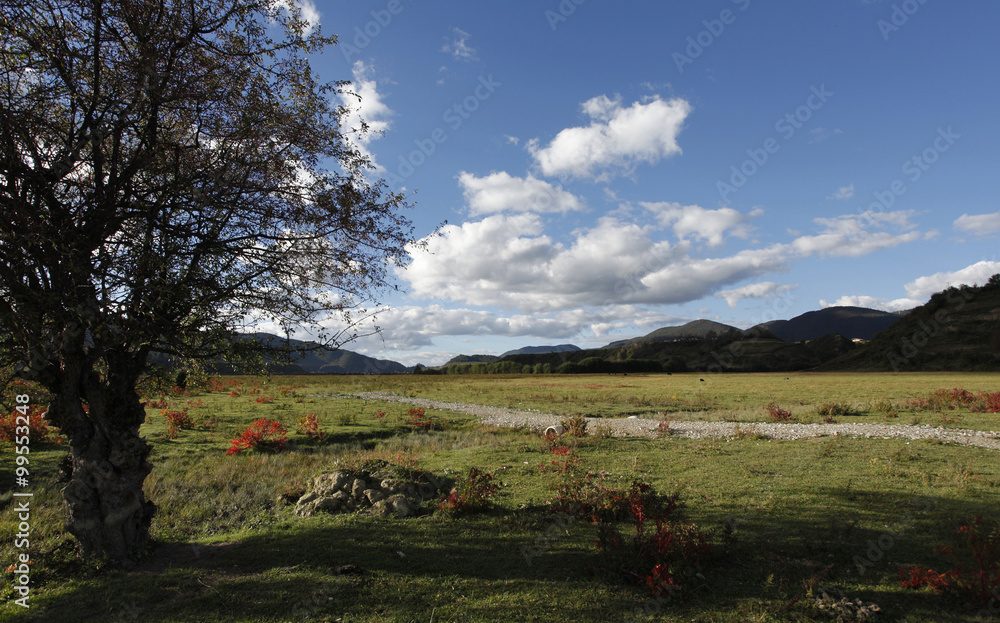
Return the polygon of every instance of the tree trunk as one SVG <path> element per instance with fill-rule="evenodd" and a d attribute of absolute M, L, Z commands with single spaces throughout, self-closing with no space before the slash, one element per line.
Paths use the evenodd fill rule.
<path fill-rule="evenodd" d="M 145 498 L 142 485 L 152 466 L 146 461 L 151 448 L 137 433 L 145 418 L 144 407 L 135 392 L 137 372 L 129 371 L 122 374 L 110 370 L 103 377 L 93 372 L 86 373 L 77 367 L 79 386 L 70 378 L 62 378 L 64 389 L 75 385 L 83 391 L 57 393 L 50 406 L 48 418 L 68 437 L 72 453 L 72 474 L 62 493 L 70 512 L 65 528 L 77 538 L 84 556 L 91 558 L 106 557 L 118 562 L 126 560 L 131 550 L 149 540 L 149 528 L 156 506 Z M 62 373 L 73 375 L 73 366 L 65 366 Z"/>

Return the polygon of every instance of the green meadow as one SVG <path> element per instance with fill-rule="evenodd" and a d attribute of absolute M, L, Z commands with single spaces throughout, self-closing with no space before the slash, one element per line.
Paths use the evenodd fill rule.
<path fill-rule="evenodd" d="M 928 399 L 937 390 L 1000 391 L 1000 374 L 795 374 L 728 375 L 314 376 L 256 378 L 223 376 L 211 391 L 191 387 L 184 395 L 149 393 L 143 433 L 154 449 L 145 491 L 158 508 L 152 527 L 154 542 L 126 570 L 76 559 L 63 520 L 58 467 L 68 449 L 57 443 L 31 446 L 31 596 L 28 610 L 14 604 L 13 571 L 5 572 L 0 621 L 92 622 L 245 622 L 650 621 L 741 622 L 800 621 L 1000 621 L 1000 611 L 983 613 L 975 603 L 901 585 L 898 569 L 915 565 L 946 569 L 936 545 L 960 546 L 956 529 L 975 517 L 1000 518 L 1000 464 L 998 451 L 939 442 L 825 437 L 785 442 L 747 434 L 730 439 L 622 438 L 594 435 L 565 440 L 572 467 L 536 432 L 485 427 L 470 415 L 427 409 L 431 427 L 415 426 L 407 405 L 357 399 L 354 393 L 378 391 L 429 399 L 605 418 L 637 416 L 655 419 L 767 422 L 770 402 L 790 411 L 794 421 L 917 424 L 1000 432 L 1000 413 L 980 413 Z M 589 474 L 624 490 L 637 480 L 679 497 L 682 518 L 707 533 L 712 547 L 679 593 L 655 596 L 648 586 L 618 574 L 595 544 L 598 530 L 589 520 L 558 515 L 549 508 L 559 486 Z M 493 509 L 463 514 L 436 512 L 408 519 L 354 514 L 296 516 L 295 502 L 317 474 L 338 469 L 358 469 L 377 461 L 460 479 L 473 467 L 492 474 L 498 486 Z M 259 417 L 282 422 L 290 441 L 283 452 L 225 454 L 234 439 Z M 0 570 L 15 562 L 18 521 L 11 492 L 0 493 Z M 849 605 L 822 609 L 824 593 L 879 607 L 873 619 Z M 0 469 L 6 491 L 16 465 L 10 443 L 2 446 Z M 171 436 L 165 413 L 187 410 L 188 422 Z M 316 439 L 302 431 L 306 416 L 315 416 L 325 437 Z"/>

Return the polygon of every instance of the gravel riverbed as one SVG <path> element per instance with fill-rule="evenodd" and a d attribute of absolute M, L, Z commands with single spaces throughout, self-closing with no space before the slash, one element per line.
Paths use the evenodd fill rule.
<path fill-rule="evenodd" d="M 933 439 L 1000 450 L 1000 431 L 979 431 L 923 425 L 900 425 L 856 423 L 821 424 L 670 421 L 671 435 L 690 438 L 718 437 L 725 438 L 753 435 L 784 440 L 837 435 L 865 438 L 896 439 Z M 375 401 L 396 402 L 424 408 L 448 410 L 476 416 L 485 424 L 506 427 L 517 427 L 541 431 L 560 422 L 566 416 L 506 408 L 405 397 L 385 392 L 364 392 L 355 394 L 324 397 L 360 398 Z M 614 436 L 640 436 L 653 437 L 657 435 L 658 420 L 638 418 L 587 418 L 590 432 L 599 426 L 606 426 Z"/>

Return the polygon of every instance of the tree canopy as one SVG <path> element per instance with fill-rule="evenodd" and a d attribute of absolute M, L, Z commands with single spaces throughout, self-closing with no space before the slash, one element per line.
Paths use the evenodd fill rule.
<path fill-rule="evenodd" d="M 144 416 L 134 388 L 150 354 L 213 358 L 240 343 L 235 332 L 266 319 L 288 329 L 305 325 L 350 327 L 367 302 L 391 286 L 392 267 L 406 265 L 412 229 L 402 214 L 406 199 L 367 177 L 372 165 L 352 143 L 351 133 L 367 129 L 343 127 L 346 111 L 336 97 L 349 90 L 349 83 L 320 81 L 309 58 L 337 41 L 304 20 L 293 4 L 269 0 L 12 0 L 3 4 L 0 51 L 0 332 L 3 362 L 45 386 L 54 396 L 47 417 L 70 438 L 75 474 L 64 492 L 70 511 L 69 527 L 87 553 L 122 558 L 128 546 L 145 539 L 153 507 L 141 495 L 148 447 L 136 434 Z M 337 329 L 329 342 L 351 337 Z"/>

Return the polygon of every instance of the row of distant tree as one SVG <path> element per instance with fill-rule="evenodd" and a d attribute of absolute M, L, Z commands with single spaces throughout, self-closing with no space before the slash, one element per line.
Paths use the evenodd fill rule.
<path fill-rule="evenodd" d="M 419 366 L 414 370 L 414 374 L 435 375 L 484 374 L 586 374 L 602 373 L 615 374 L 677 372 L 686 371 L 687 367 L 682 360 L 672 359 L 666 362 L 644 359 L 609 360 L 598 357 L 590 357 L 577 362 L 564 362 L 554 366 L 552 363 L 523 364 L 512 360 L 504 360 L 490 363 L 454 364 L 437 368 L 428 368 Z"/>

